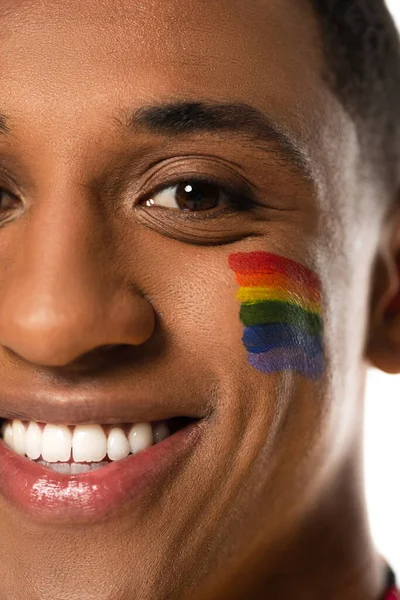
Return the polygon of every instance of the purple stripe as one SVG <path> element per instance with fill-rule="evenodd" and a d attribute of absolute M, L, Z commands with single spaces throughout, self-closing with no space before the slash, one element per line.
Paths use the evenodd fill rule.
<path fill-rule="evenodd" d="M 316 380 L 321 377 L 323 370 L 323 357 L 322 353 L 312 357 L 307 355 L 307 351 L 300 348 L 279 348 L 261 353 L 248 353 L 248 359 L 251 366 L 264 373 L 272 373 L 287 370 L 292 370 L 312 379 Z"/>

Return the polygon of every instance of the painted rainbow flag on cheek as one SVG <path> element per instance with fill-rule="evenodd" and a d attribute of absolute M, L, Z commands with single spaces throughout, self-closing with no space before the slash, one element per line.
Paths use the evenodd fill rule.
<path fill-rule="evenodd" d="M 242 340 L 248 352 L 249 363 L 259 371 L 269 373 L 286 370 L 292 370 L 315 380 L 321 377 L 323 370 L 323 325 L 321 303 L 321 282 L 316 274 L 296 261 L 271 253 L 259 251 L 246 253 L 242 252 L 231 254 L 228 259 L 230 268 L 236 273 L 236 280 L 240 287 L 237 296 L 241 303 L 240 319 L 245 326 Z"/>

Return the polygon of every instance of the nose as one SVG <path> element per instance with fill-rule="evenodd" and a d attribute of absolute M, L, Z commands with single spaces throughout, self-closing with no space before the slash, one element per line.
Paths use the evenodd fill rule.
<path fill-rule="evenodd" d="M 58 203 L 54 197 L 45 198 L 34 207 L 28 217 L 12 224 L 14 228 L 11 266 L 3 276 L 0 293 L 0 345 L 11 350 L 26 361 L 43 366 L 66 366 L 84 354 L 103 346 L 127 344 L 134 345 L 144 344 L 152 335 L 155 324 L 154 309 L 135 284 L 134 275 L 122 274 L 117 254 L 118 243 L 100 210 L 95 210 L 88 200 L 77 193 L 74 198 L 64 198 Z M 135 264 L 130 256 L 129 265 Z"/>

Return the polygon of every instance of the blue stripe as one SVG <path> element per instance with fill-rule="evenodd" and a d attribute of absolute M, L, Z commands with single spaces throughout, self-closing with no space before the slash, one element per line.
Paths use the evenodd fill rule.
<path fill-rule="evenodd" d="M 253 353 L 267 352 L 276 348 L 300 348 L 307 352 L 308 355 L 313 356 L 323 352 L 321 335 L 311 335 L 301 327 L 293 325 L 281 323 L 271 323 L 269 324 L 251 326 L 246 328 L 243 335 L 242 340 L 247 350 Z"/>

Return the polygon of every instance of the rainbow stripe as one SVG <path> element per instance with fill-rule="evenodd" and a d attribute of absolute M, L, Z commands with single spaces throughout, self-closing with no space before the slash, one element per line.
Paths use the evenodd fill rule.
<path fill-rule="evenodd" d="M 229 266 L 235 273 L 239 289 L 236 297 L 241 302 L 240 319 L 245 326 L 242 340 L 248 352 L 249 363 L 258 370 L 265 373 L 271 373 L 284 370 L 293 370 L 314 380 L 319 378 L 323 371 L 323 326 L 321 302 L 321 285 L 318 276 L 306 267 L 290 259 L 267 252 L 258 251 L 246 253 L 242 252 L 231 254 L 228 259 Z"/>

